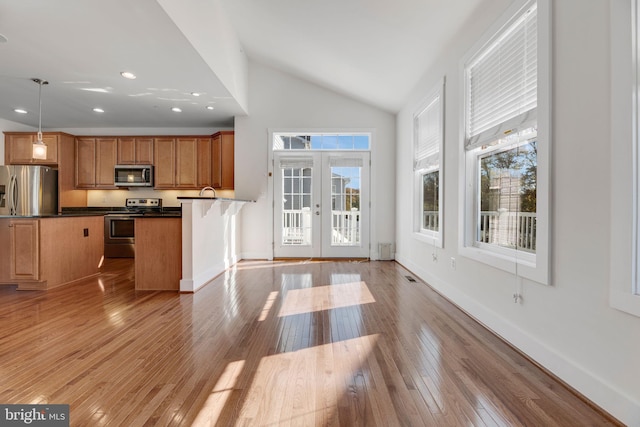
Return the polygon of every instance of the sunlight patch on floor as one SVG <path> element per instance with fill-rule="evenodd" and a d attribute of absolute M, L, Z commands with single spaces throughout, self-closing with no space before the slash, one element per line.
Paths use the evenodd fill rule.
<path fill-rule="evenodd" d="M 280 317 L 313 312 L 327 310 L 364 304 L 374 303 L 375 300 L 364 281 L 349 283 L 291 290 L 287 291 L 286 296 L 278 316 Z"/>
<path fill-rule="evenodd" d="M 233 391 L 239 376 L 242 372 L 245 362 L 244 360 L 229 363 L 214 387 L 201 410 L 192 425 L 195 426 L 214 426 L 219 418 L 226 403 Z"/>
<path fill-rule="evenodd" d="M 237 425 L 273 426 L 292 423 L 311 426 L 338 424 L 330 422 L 338 417 L 338 405 L 345 405 L 345 399 L 352 399 L 354 393 L 363 400 L 365 388 L 372 399 L 376 393 L 369 388 L 373 386 L 370 371 L 378 371 L 369 366 L 376 361 L 371 355 L 379 336 L 375 334 L 342 341 L 264 357 L 260 361 L 244 400 Z M 385 388 L 383 395 L 388 399 Z"/>

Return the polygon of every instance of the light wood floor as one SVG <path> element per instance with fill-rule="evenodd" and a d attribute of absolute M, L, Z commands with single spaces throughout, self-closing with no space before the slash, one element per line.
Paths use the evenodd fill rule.
<path fill-rule="evenodd" d="M 170 292 L 134 292 L 131 260 L 110 260 L 100 277 L 46 292 L 18 292 L 12 287 L 0 287 L 0 403 L 70 403 L 72 426 L 214 426 L 523 426 L 602 426 L 614 424 L 419 281 L 408 281 L 409 272 L 393 262 L 243 262 L 193 295 Z"/>

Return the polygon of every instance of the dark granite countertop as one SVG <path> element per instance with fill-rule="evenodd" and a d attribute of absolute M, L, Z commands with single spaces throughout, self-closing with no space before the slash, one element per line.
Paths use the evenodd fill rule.
<path fill-rule="evenodd" d="M 181 207 L 165 207 L 160 211 L 138 213 L 132 212 L 126 208 L 122 207 L 68 207 L 66 208 L 62 208 L 62 212 L 57 214 L 35 215 L 0 215 L 0 218 L 53 218 L 68 217 L 91 216 L 99 216 L 119 214 L 124 215 L 128 215 L 136 217 L 181 217 L 182 214 Z"/>
<path fill-rule="evenodd" d="M 245 202 L 252 203 L 256 201 L 254 200 L 249 200 L 232 198 L 218 197 L 196 196 L 180 196 L 176 198 L 179 200 L 213 200 L 228 201 Z"/>

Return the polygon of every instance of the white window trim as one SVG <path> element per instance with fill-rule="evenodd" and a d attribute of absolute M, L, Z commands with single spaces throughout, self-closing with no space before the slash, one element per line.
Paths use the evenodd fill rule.
<path fill-rule="evenodd" d="M 638 235 L 639 207 L 640 198 L 638 182 L 640 178 L 639 161 L 640 132 L 638 118 L 638 92 L 640 85 L 638 78 L 640 67 L 635 37 L 638 30 L 637 25 L 640 20 L 637 0 L 612 0 L 611 5 L 611 113 L 611 167 L 612 175 L 611 200 L 610 305 L 619 310 L 640 317 L 640 298 L 638 286 L 638 276 L 640 239 Z"/>
<path fill-rule="evenodd" d="M 439 104 L 441 124 L 441 132 L 438 151 L 438 166 L 431 167 L 419 170 L 414 170 L 414 219 L 413 236 L 418 240 L 438 248 L 443 248 L 443 229 L 445 220 L 444 215 L 443 190 L 443 181 L 444 175 L 443 171 L 444 131 L 444 107 L 445 85 L 445 78 L 442 78 L 439 82 L 429 93 L 420 104 L 413 117 L 413 142 L 412 146 L 415 146 L 415 125 L 417 117 L 434 101 L 439 97 Z M 422 228 L 422 197 L 423 189 L 422 176 L 438 169 L 438 206 L 439 224 L 438 231 L 428 230 Z M 415 153 L 412 157 L 413 161 L 416 162 Z"/>
<path fill-rule="evenodd" d="M 551 255 L 550 226 L 550 210 L 551 190 L 550 186 L 551 118 L 551 0 L 537 0 L 538 47 L 537 122 L 538 135 L 537 170 L 537 235 L 535 261 L 531 262 L 531 257 L 514 255 L 510 253 L 506 254 L 500 251 L 484 249 L 475 245 L 475 217 L 476 193 L 475 164 L 469 159 L 476 159 L 473 152 L 465 150 L 466 126 L 466 91 L 461 90 L 460 109 L 460 169 L 465 175 L 460 179 L 459 204 L 460 213 L 459 236 L 459 251 L 461 255 L 541 284 L 550 285 L 550 259 Z M 498 21 L 491 27 L 462 60 L 460 66 L 460 83 L 466 85 L 465 64 L 497 34 L 508 25 L 528 7 L 535 2 L 530 0 L 519 0 L 510 6 Z"/>

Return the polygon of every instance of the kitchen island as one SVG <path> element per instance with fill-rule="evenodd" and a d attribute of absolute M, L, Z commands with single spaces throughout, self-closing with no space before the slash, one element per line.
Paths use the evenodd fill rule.
<path fill-rule="evenodd" d="M 180 217 L 158 216 L 135 217 L 135 290 L 171 290 L 176 291 L 180 290 L 180 282 L 182 271 L 182 263 L 181 236 L 182 230 Z"/>
<path fill-rule="evenodd" d="M 18 290 L 44 290 L 70 283 L 97 274 L 101 265 L 103 252 L 103 217 L 99 215 L 75 215 L 71 216 L 50 215 L 46 216 L 0 216 L 0 242 L 8 242 L 0 246 L 0 284 L 18 285 Z"/>
<path fill-rule="evenodd" d="M 209 197 L 178 197 L 182 205 L 182 278 L 180 282 L 180 292 L 194 292 L 219 275 L 239 260 L 238 244 L 239 240 L 239 228 L 237 222 L 237 216 L 243 206 L 253 201 L 227 198 Z"/>

